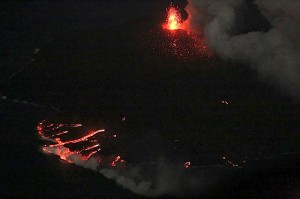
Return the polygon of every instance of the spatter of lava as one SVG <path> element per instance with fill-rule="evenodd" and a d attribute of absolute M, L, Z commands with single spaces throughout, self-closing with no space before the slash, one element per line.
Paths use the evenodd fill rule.
<path fill-rule="evenodd" d="M 94 165 L 93 169 L 95 170 L 103 168 L 112 167 L 124 167 L 128 166 L 124 159 L 121 156 L 111 152 L 108 146 L 112 141 L 117 138 L 117 134 L 111 134 L 107 133 L 104 129 L 92 130 L 87 130 L 82 124 L 78 123 L 69 124 L 63 123 L 52 123 L 46 120 L 42 120 L 37 127 L 38 134 L 42 140 L 43 140 L 47 143 L 42 148 L 43 152 L 56 155 L 58 156 L 67 163 L 74 163 L 78 165 L 88 165 L 90 161 Z M 248 157 L 237 163 L 224 156 L 220 159 L 222 159 L 226 165 L 234 167 L 240 167 L 244 165 L 248 159 Z M 183 164 L 183 168 L 188 169 L 192 166 L 192 162 L 188 161 Z M 179 142 L 175 139 L 175 143 Z M 82 132 L 86 132 L 83 135 Z"/>
<path fill-rule="evenodd" d="M 102 146 L 105 143 L 101 143 L 101 140 L 113 139 L 116 138 L 116 135 L 109 135 L 105 134 L 105 130 L 103 129 L 88 131 L 82 136 L 82 131 L 86 131 L 85 130 L 82 124 L 75 124 L 53 123 L 48 122 L 50 121 L 43 120 L 38 124 L 37 129 L 38 133 L 42 140 L 50 142 L 42 147 L 43 152 L 54 154 L 59 156 L 63 160 L 69 163 L 73 163 L 76 161 L 86 161 L 93 158 L 93 161 L 97 161 L 100 164 L 98 165 L 115 167 L 121 164 L 124 164 L 125 162 L 119 155 L 101 156 Z"/>

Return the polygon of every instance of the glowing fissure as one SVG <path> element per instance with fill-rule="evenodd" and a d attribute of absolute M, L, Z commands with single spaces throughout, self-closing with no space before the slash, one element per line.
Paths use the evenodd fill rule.
<path fill-rule="evenodd" d="M 86 160 L 90 159 L 91 155 L 92 156 L 101 150 L 102 149 L 98 149 L 94 151 L 91 151 L 85 158 Z"/>
<path fill-rule="evenodd" d="M 99 144 L 95 144 L 95 145 L 85 148 L 84 148 L 78 152 L 86 151 L 89 151 L 90 150 L 98 147 L 99 146 L 101 145 Z"/>
<path fill-rule="evenodd" d="M 73 124 L 51 123 L 45 120 L 41 122 L 37 125 L 38 134 L 43 139 L 53 144 L 47 144 L 42 147 L 43 152 L 56 155 L 66 163 L 73 163 L 79 166 L 99 172 L 107 178 L 111 179 L 123 187 L 130 190 L 135 193 L 155 197 L 168 194 L 169 195 L 177 196 L 185 193 L 185 190 L 180 188 L 184 185 L 190 186 L 191 183 L 193 187 L 188 187 L 188 190 L 192 189 L 196 190 L 196 194 L 200 193 L 204 185 L 200 182 L 204 180 L 210 180 L 211 174 L 208 179 L 200 173 L 194 176 L 186 175 L 190 172 L 181 172 L 187 169 L 192 173 L 194 167 L 190 160 L 184 163 L 179 170 L 174 169 L 174 165 L 170 165 L 166 162 L 158 162 L 155 166 L 159 173 L 155 173 L 150 177 L 144 174 L 145 171 L 147 173 L 149 168 L 139 167 L 139 165 L 134 166 L 126 163 L 119 154 L 112 154 L 102 153 L 107 149 L 101 147 L 106 144 L 104 139 L 110 139 L 115 140 L 118 135 L 114 134 L 108 135 L 104 129 L 94 131 L 90 131 L 77 139 L 70 139 L 70 137 L 78 136 L 78 134 L 88 129 L 81 124 Z M 238 167 L 240 166 L 227 159 L 226 157 L 222 157 L 226 162 L 233 167 Z M 182 179 L 189 181 L 190 183 L 183 183 Z M 204 168 L 203 172 L 204 172 L 209 168 Z M 208 169 L 215 169 L 213 167 Z M 246 159 L 242 162 L 245 163 Z"/>
<path fill-rule="evenodd" d="M 116 167 L 118 163 L 124 163 L 125 161 L 121 159 L 121 156 L 117 156 L 110 164 L 110 166 L 115 167 Z"/>
<path fill-rule="evenodd" d="M 98 158 L 91 160 L 91 157 L 101 151 L 99 140 L 95 136 L 100 133 L 105 132 L 104 128 L 99 130 L 93 131 L 89 131 L 88 134 L 76 139 L 71 139 L 64 141 L 66 137 L 61 137 L 67 134 L 72 133 L 72 128 L 78 128 L 84 126 L 81 124 L 73 124 L 51 123 L 45 120 L 44 120 L 38 124 L 37 129 L 38 133 L 43 140 L 46 140 L 55 144 L 44 145 L 42 149 L 44 152 L 54 154 L 59 156 L 63 160 L 69 163 L 77 163 L 83 164 L 82 160 L 83 161 L 95 161 L 94 167 L 100 166 L 98 165 L 103 159 Z M 118 164 L 122 164 L 126 162 L 120 158 L 122 156 L 116 156 L 112 158 L 108 158 L 107 162 L 107 166 L 115 167 Z M 70 146 L 78 143 L 83 144 L 83 147 L 80 149 L 71 150 L 70 148 L 66 147 L 66 145 Z M 117 136 L 113 136 L 114 138 Z M 73 161 L 76 160 L 77 162 Z"/>
<path fill-rule="evenodd" d="M 187 169 L 190 167 L 191 167 L 191 162 L 185 162 L 184 164 L 184 168 Z"/>
<path fill-rule="evenodd" d="M 50 147 L 61 146 L 68 144 L 72 144 L 71 143 L 73 144 L 85 141 L 89 140 L 87 139 L 91 137 L 92 137 L 97 134 L 101 132 L 102 132 L 106 131 L 102 129 L 100 130 L 98 130 L 94 132 L 92 132 L 85 136 L 81 138 L 73 140 L 71 140 L 64 142 L 58 141 L 58 144 L 50 145 Z"/>

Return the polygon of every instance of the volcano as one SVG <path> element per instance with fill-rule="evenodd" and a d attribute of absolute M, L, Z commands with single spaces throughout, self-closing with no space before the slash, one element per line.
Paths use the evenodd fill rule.
<path fill-rule="evenodd" d="M 119 150 L 111 146 L 109 153 L 121 154 L 127 161 L 135 164 L 150 163 L 154 160 L 161 159 L 182 162 L 182 166 L 190 169 L 207 165 L 224 165 L 229 168 L 242 166 L 261 157 L 280 152 L 284 149 L 295 151 L 300 148 L 295 140 L 299 137 L 293 133 L 298 131 L 298 117 L 300 112 L 290 100 L 281 95 L 270 85 L 261 83 L 253 71 L 239 64 L 223 60 L 208 49 L 204 40 L 179 29 L 170 31 L 162 28 L 161 24 L 138 22 L 128 22 L 108 28 L 91 31 L 71 31 L 59 36 L 56 40 L 42 47 L 40 52 L 35 55 L 35 61 L 29 64 L 26 70 L 16 76 L 3 87 L 2 92 L 10 94 L 6 97 L 13 99 L 23 99 L 34 103 L 58 107 L 62 112 L 59 116 L 55 115 L 54 120 L 73 120 L 83 122 L 98 123 L 112 131 L 116 130 L 120 134 Z M 117 157 L 109 164 L 114 165 L 119 159 Z M 165 149 L 171 147 L 175 149 L 170 153 Z M 172 144 L 165 144 L 172 139 Z"/>
<path fill-rule="evenodd" d="M 101 29 L 91 32 L 69 32 L 50 44 L 43 46 L 35 58 L 35 62 L 31 63 L 24 72 L 18 75 L 3 88 L 5 93 L 10 93 L 9 98 L 21 98 L 28 101 L 58 107 L 66 113 L 87 119 L 95 118 L 106 121 L 126 116 L 128 123 L 136 128 L 151 129 L 158 129 L 167 133 L 163 136 L 180 137 L 196 137 L 201 140 L 206 139 L 217 141 L 214 136 L 218 137 L 225 142 L 229 141 L 230 147 L 235 148 L 234 141 L 240 133 L 250 135 L 253 131 L 267 132 L 277 126 L 288 126 L 290 130 L 298 127 L 294 124 L 295 116 L 288 111 L 290 107 L 285 98 L 279 97 L 271 86 L 260 83 L 252 71 L 238 64 L 225 62 L 208 50 L 204 42 L 192 36 L 183 30 L 170 31 L 162 29 L 160 25 L 140 23 L 134 23 L 123 24 L 107 29 Z M 194 132 L 206 132 L 205 135 Z M 283 122 L 280 118 L 286 118 Z"/>

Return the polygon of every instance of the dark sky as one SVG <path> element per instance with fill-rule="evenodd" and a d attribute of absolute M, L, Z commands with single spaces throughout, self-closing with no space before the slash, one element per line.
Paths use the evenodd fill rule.
<path fill-rule="evenodd" d="M 7 77 L 31 59 L 34 49 L 39 48 L 44 44 L 50 42 L 61 34 L 71 31 L 77 31 L 97 29 L 118 24 L 124 22 L 132 20 L 143 20 L 151 18 L 159 21 L 162 17 L 160 13 L 164 13 L 165 9 L 171 2 L 167 0 L 161 1 L 156 0 L 152 1 L 148 0 L 140 1 L 129 0 L 125 1 L 112 0 L 90 0 L 86 1 L 80 0 L 74 1 L 1 1 L 0 6 L 1 23 L 0 24 L 0 44 L 1 48 L 0 53 L 0 79 Z M 187 1 L 176 0 L 173 3 L 183 9 Z"/>

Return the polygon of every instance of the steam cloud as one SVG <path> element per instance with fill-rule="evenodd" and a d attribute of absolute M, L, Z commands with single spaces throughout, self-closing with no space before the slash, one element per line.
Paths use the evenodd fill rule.
<path fill-rule="evenodd" d="M 141 165 L 132 166 L 132 164 L 122 168 L 103 168 L 99 162 L 94 158 L 90 158 L 89 160 L 85 160 L 80 154 L 71 152 L 69 149 L 63 146 L 58 146 L 56 147 L 43 147 L 43 150 L 60 156 L 62 153 L 67 160 L 79 166 L 98 172 L 107 178 L 113 180 L 122 187 L 128 189 L 136 194 L 143 195 L 150 197 L 157 197 L 163 195 L 169 195 L 177 197 L 198 196 L 210 190 L 218 181 L 220 177 L 223 173 L 228 173 L 228 170 L 225 171 L 225 167 L 217 165 L 195 168 L 188 172 L 183 170 L 182 164 L 180 169 L 176 164 L 169 164 L 165 162 L 160 162 L 154 165 L 145 167 Z M 51 139 L 47 141 L 55 141 Z"/>
<path fill-rule="evenodd" d="M 188 24 L 191 30 L 206 38 L 209 46 L 217 53 L 224 58 L 246 63 L 257 70 L 264 78 L 268 78 L 277 82 L 279 86 L 289 92 L 292 97 L 300 98 L 300 17 L 299 13 L 300 7 L 300 0 L 257 0 L 254 2 L 261 13 L 268 20 L 272 27 L 267 32 L 259 31 L 255 31 L 242 34 L 236 34 L 238 27 L 238 15 L 243 14 L 238 12 L 247 4 L 246 0 L 188 0 L 188 5 L 186 9 L 189 15 Z M 200 29 L 204 27 L 204 30 Z"/>

